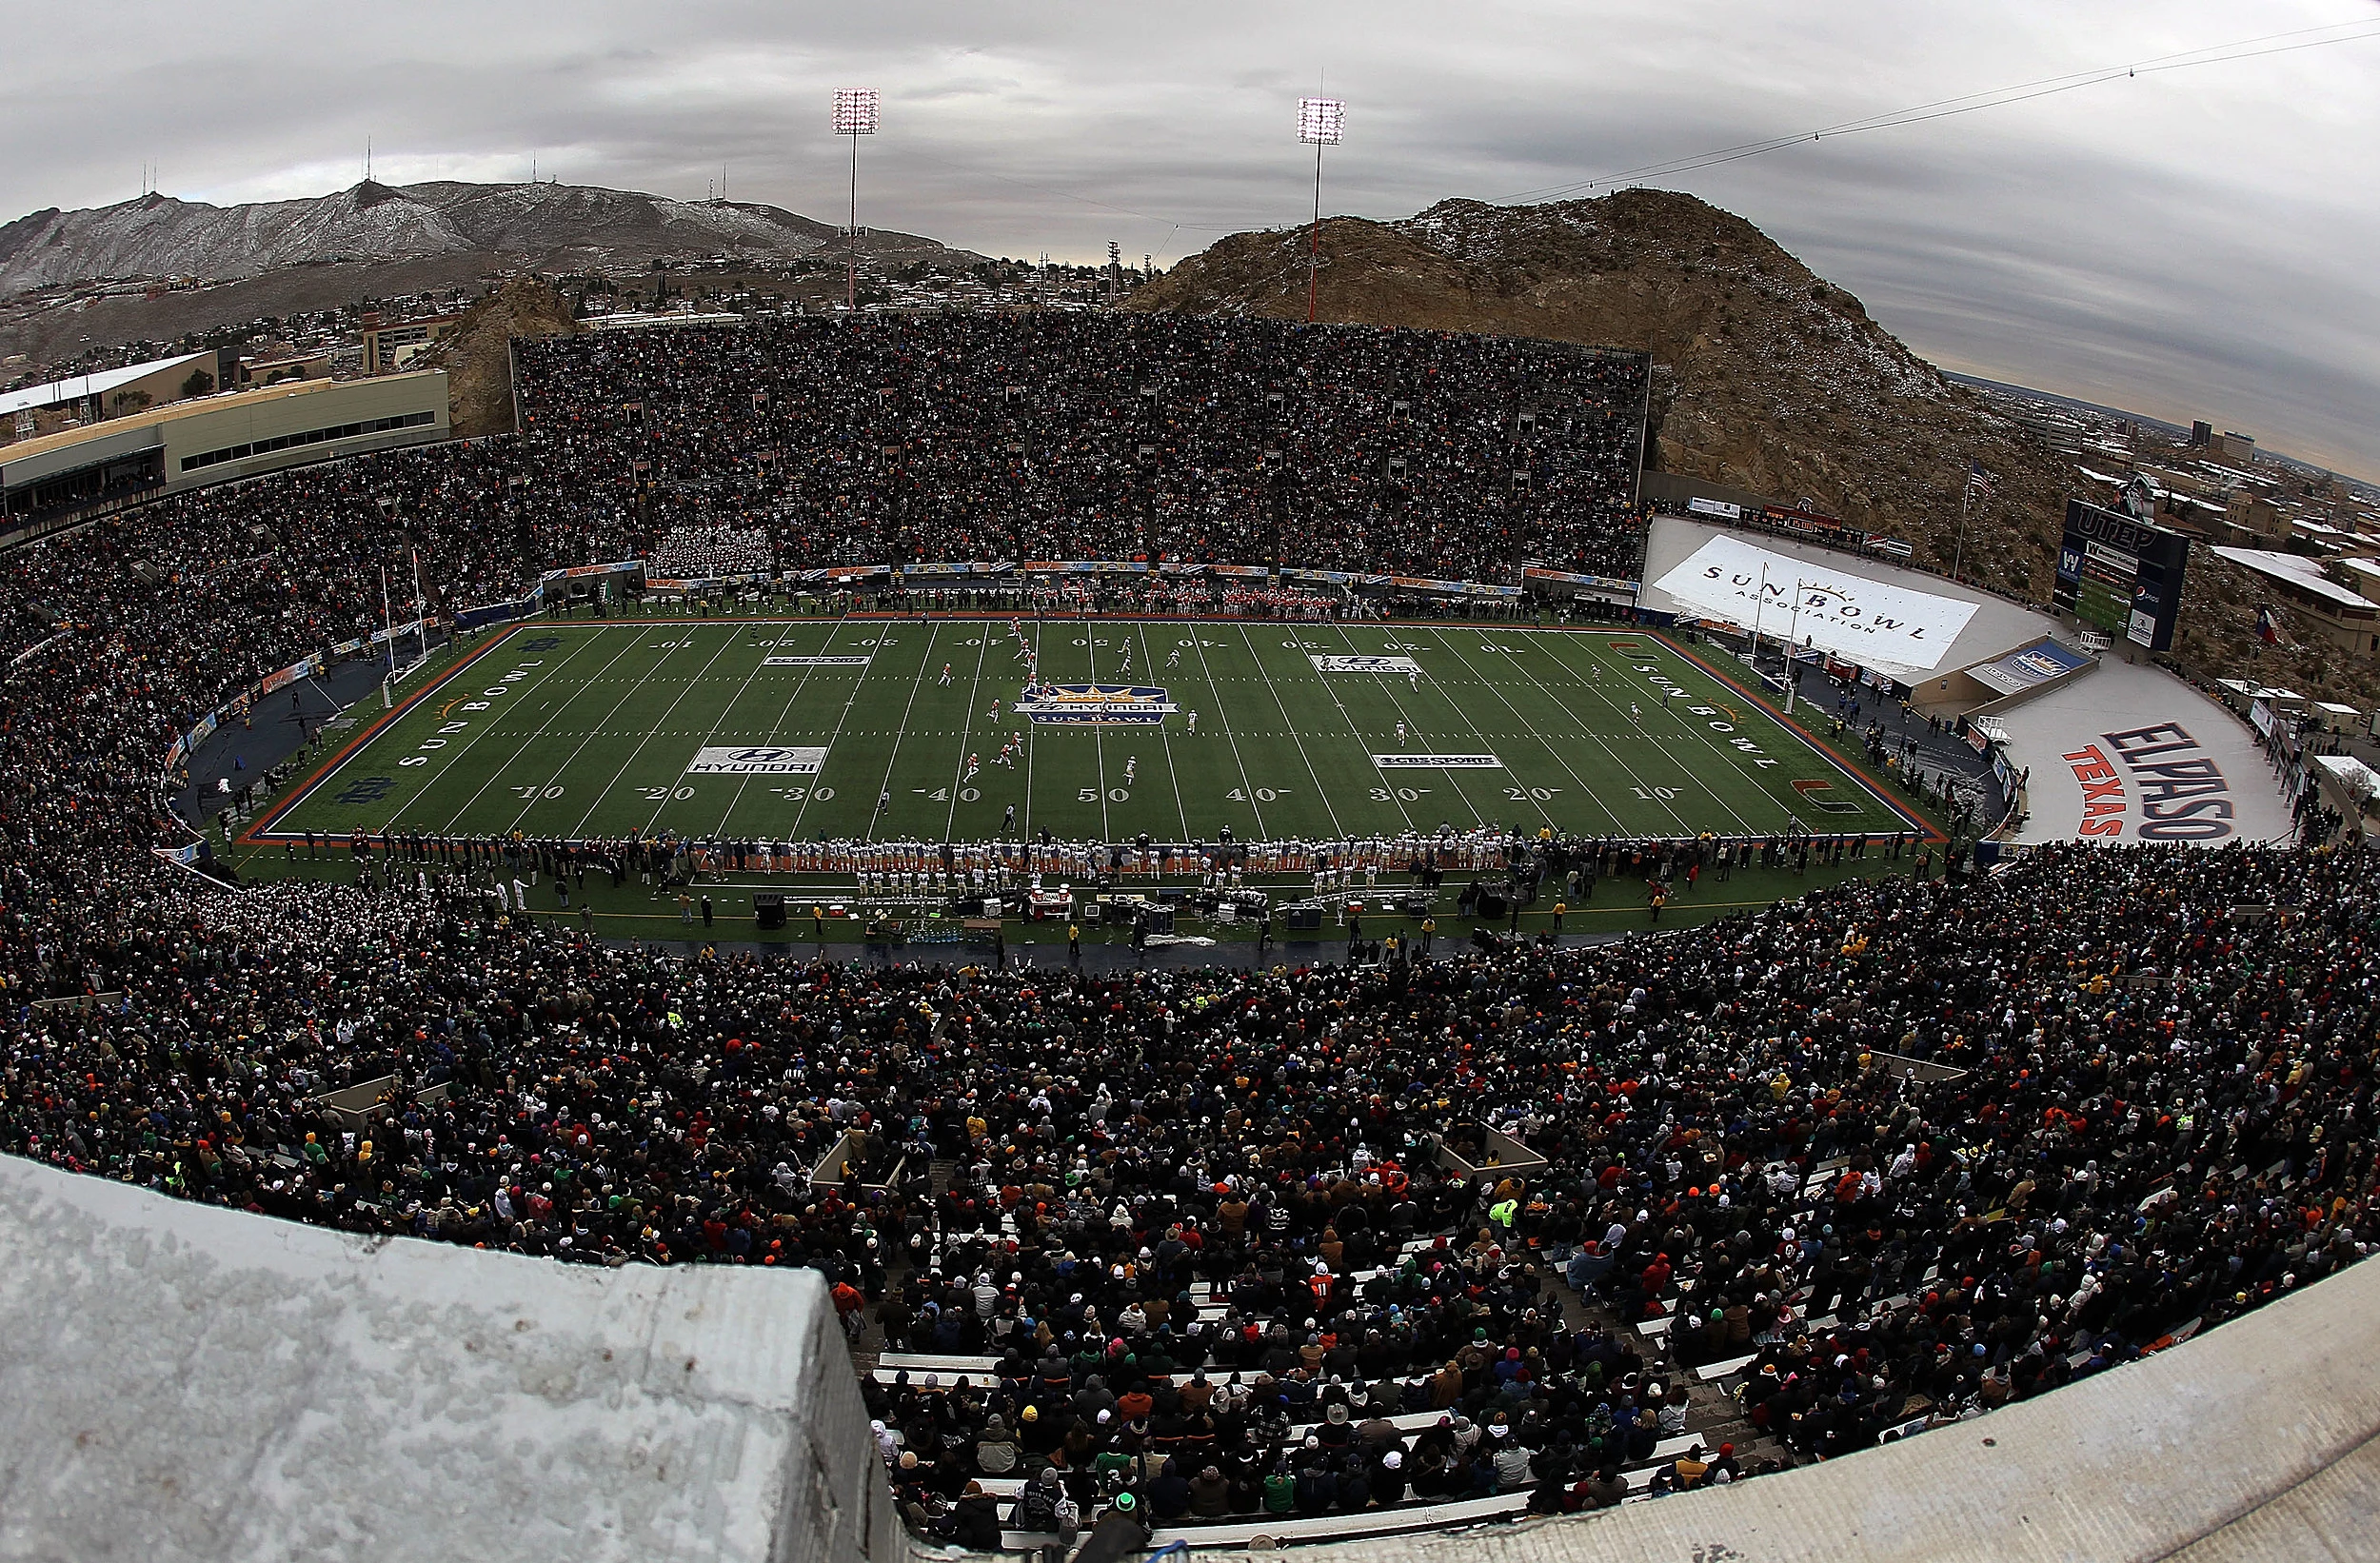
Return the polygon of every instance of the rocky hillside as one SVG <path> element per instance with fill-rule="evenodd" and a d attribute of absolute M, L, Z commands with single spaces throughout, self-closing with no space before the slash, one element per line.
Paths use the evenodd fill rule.
<path fill-rule="evenodd" d="M 573 334 L 577 329 L 571 303 L 535 276 L 514 276 L 469 307 L 454 332 L 419 356 L 412 367 L 447 369 L 449 376 L 450 419 L 454 434 L 467 439 L 514 429 L 509 346 L 511 340 Z"/>
<path fill-rule="evenodd" d="M 1997 497 L 1967 517 L 1962 570 L 1971 580 L 2031 602 L 2047 602 L 2072 475 L 2070 464 L 1925 362 L 1870 318 L 1857 299 L 1815 274 L 1747 221 L 1684 194 L 1638 188 L 1599 199 L 1514 208 L 1453 199 L 1394 225 L 1341 217 L 1322 224 L 1316 311 L 1325 321 L 1518 335 L 1646 350 L 1656 363 L 1650 465 L 1810 506 L 1912 542 L 1920 564 L 1947 572 L 1958 548 L 1963 495 L 1971 461 L 1996 475 Z M 1303 230 L 1230 235 L 1134 295 L 1133 309 L 1302 318 L 1307 305 L 1307 235 Z M 2236 570 L 2203 551 L 2192 554 L 2192 597 L 2200 625 L 2183 649 L 2196 666 L 2229 674 L 2251 639 L 2256 595 Z M 2380 665 L 2312 653 L 2279 660 L 2303 688 L 2380 687 Z"/>
<path fill-rule="evenodd" d="M 551 269 L 715 253 L 787 256 L 805 254 L 834 243 L 839 229 L 769 205 L 721 202 L 686 203 L 643 193 L 554 184 L 480 185 L 440 181 L 399 188 L 369 182 L 323 197 L 223 208 L 155 194 L 104 208 L 69 211 L 48 208 L 0 226 L 0 297 L 93 280 L 193 277 L 210 281 L 251 277 L 291 267 L 445 257 L 503 256 L 530 267 Z M 951 253 L 930 238 L 871 231 L 869 252 L 879 257 Z"/>

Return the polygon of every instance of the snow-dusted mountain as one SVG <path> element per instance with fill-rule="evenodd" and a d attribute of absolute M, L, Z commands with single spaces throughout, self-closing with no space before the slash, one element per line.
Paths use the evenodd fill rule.
<path fill-rule="evenodd" d="M 531 265 L 578 265 L 729 251 L 797 256 L 834 241 L 837 228 L 774 207 L 744 203 L 687 203 L 638 192 L 555 184 L 482 185 L 441 181 L 397 188 L 369 182 L 320 198 L 221 207 L 155 194 L 100 208 L 37 211 L 0 227 L 0 298 L 40 287 L 108 278 L 241 279 L 289 267 L 338 261 L 387 261 L 482 252 L 525 257 Z M 870 253 L 942 250 L 936 242 L 901 233 L 870 232 Z"/>

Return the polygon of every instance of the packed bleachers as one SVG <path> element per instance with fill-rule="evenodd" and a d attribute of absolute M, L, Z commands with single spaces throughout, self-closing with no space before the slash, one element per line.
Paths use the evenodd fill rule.
<path fill-rule="evenodd" d="M 1160 1526 L 1305 1524 L 1329 1533 L 1605 1502 L 1756 1473 L 1685 1423 L 1692 1385 L 1736 1388 L 1748 1424 L 1799 1454 L 1842 1454 L 1917 1422 L 1968 1415 L 2124 1361 L 2360 1257 L 2370 1188 L 2371 956 L 2380 866 L 2362 854 L 2057 848 L 1976 882 L 1854 881 L 1760 915 L 1654 940 L 1562 951 L 1524 945 L 1359 970 L 1072 975 L 687 960 L 586 942 L 434 884 L 426 896 L 294 886 L 241 893 L 134 892 L 119 938 L 68 942 L 24 913 L 43 981 L 122 997 L 21 1019 L 8 1057 L 8 1150 L 292 1219 L 594 1262 L 807 1264 L 826 1272 L 854 1338 L 888 1353 L 870 1383 L 904 1512 L 928 1533 L 1024 1546 L 1130 1494 Z M 1430 1136 L 1462 1120 L 1505 1123 L 1547 1166 L 1462 1182 L 1432 1159 Z M 389 1119 L 363 1130 L 316 1101 L 329 1088 L 393 1075 Z M 813 1188 L 804 1170 L 854 1133 L 868 1141 L 848 1182 Z"/>
<path fill-rule="evenodd" d="M 738 327 L 554 339 L 517 346 L 526 464 L 541 486 L 557 480 L 587 524 L 643 515 L 648 534 L 674 524 L 768 522 L 786 567 L 870 562 L 1167 559 L 1326 567 L 1512 584 L 1524 562 L 1632 578 L 1641 564 L 1643 531 L 1634 506 L 1647 369 L 1643 358 L 1517 339 L 1182 317 L 949 312 L 849 325 L 816 319 L 759 321 Z"/>
<path fill-rule="evenodd" d="M 713 526 L 673 526 L 645 554 L 646 571 L 651 577 L 691 581 L 750 576 L 772 577 L 775 568 L 771 539 L 766 527 Z"/>

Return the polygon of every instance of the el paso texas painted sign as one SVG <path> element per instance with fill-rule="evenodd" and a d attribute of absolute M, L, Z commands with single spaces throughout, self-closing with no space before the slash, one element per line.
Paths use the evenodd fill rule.
<path fill-rule="evenodd" d="M 2107 734 L 2061 757 L 2083 790 L 2083 816 L 2075 830 L 2080 837 L 2116 841 L 2131 838 L 2150 841 L 2212 841 L 2231 838 L 2236 829 L 2236 810 L 2230 784 L 2214 758 L 2179 723 L 2168 722 Z"/>

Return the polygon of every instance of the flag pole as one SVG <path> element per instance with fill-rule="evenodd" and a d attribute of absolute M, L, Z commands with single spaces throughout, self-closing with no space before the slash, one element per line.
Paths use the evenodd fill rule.
<path fill-rule="evenodd" d="M 1755 595 L 1755 623 L 1752 628 L 1751 663 L 1755 681 L 1758 677 L 1757 666 L 1757 657 L 1760 642 L 1760 623 L 1765 604 L 1765 592 L 1767 581 L 1767 566 L 1765 563 L 1761 566 L 1760 580 Z"/>
<path fill-rule="evenodd" d="M 393 702 L 391 690 L 395 670 L 395 642 L 392 611 L 386 567 L 383 564 L 379 568 L 384 600 L 384 629 L 386 634 L 387 650 L 387 673 L 383 683 L 384 710 L 390 708 Z"/>

